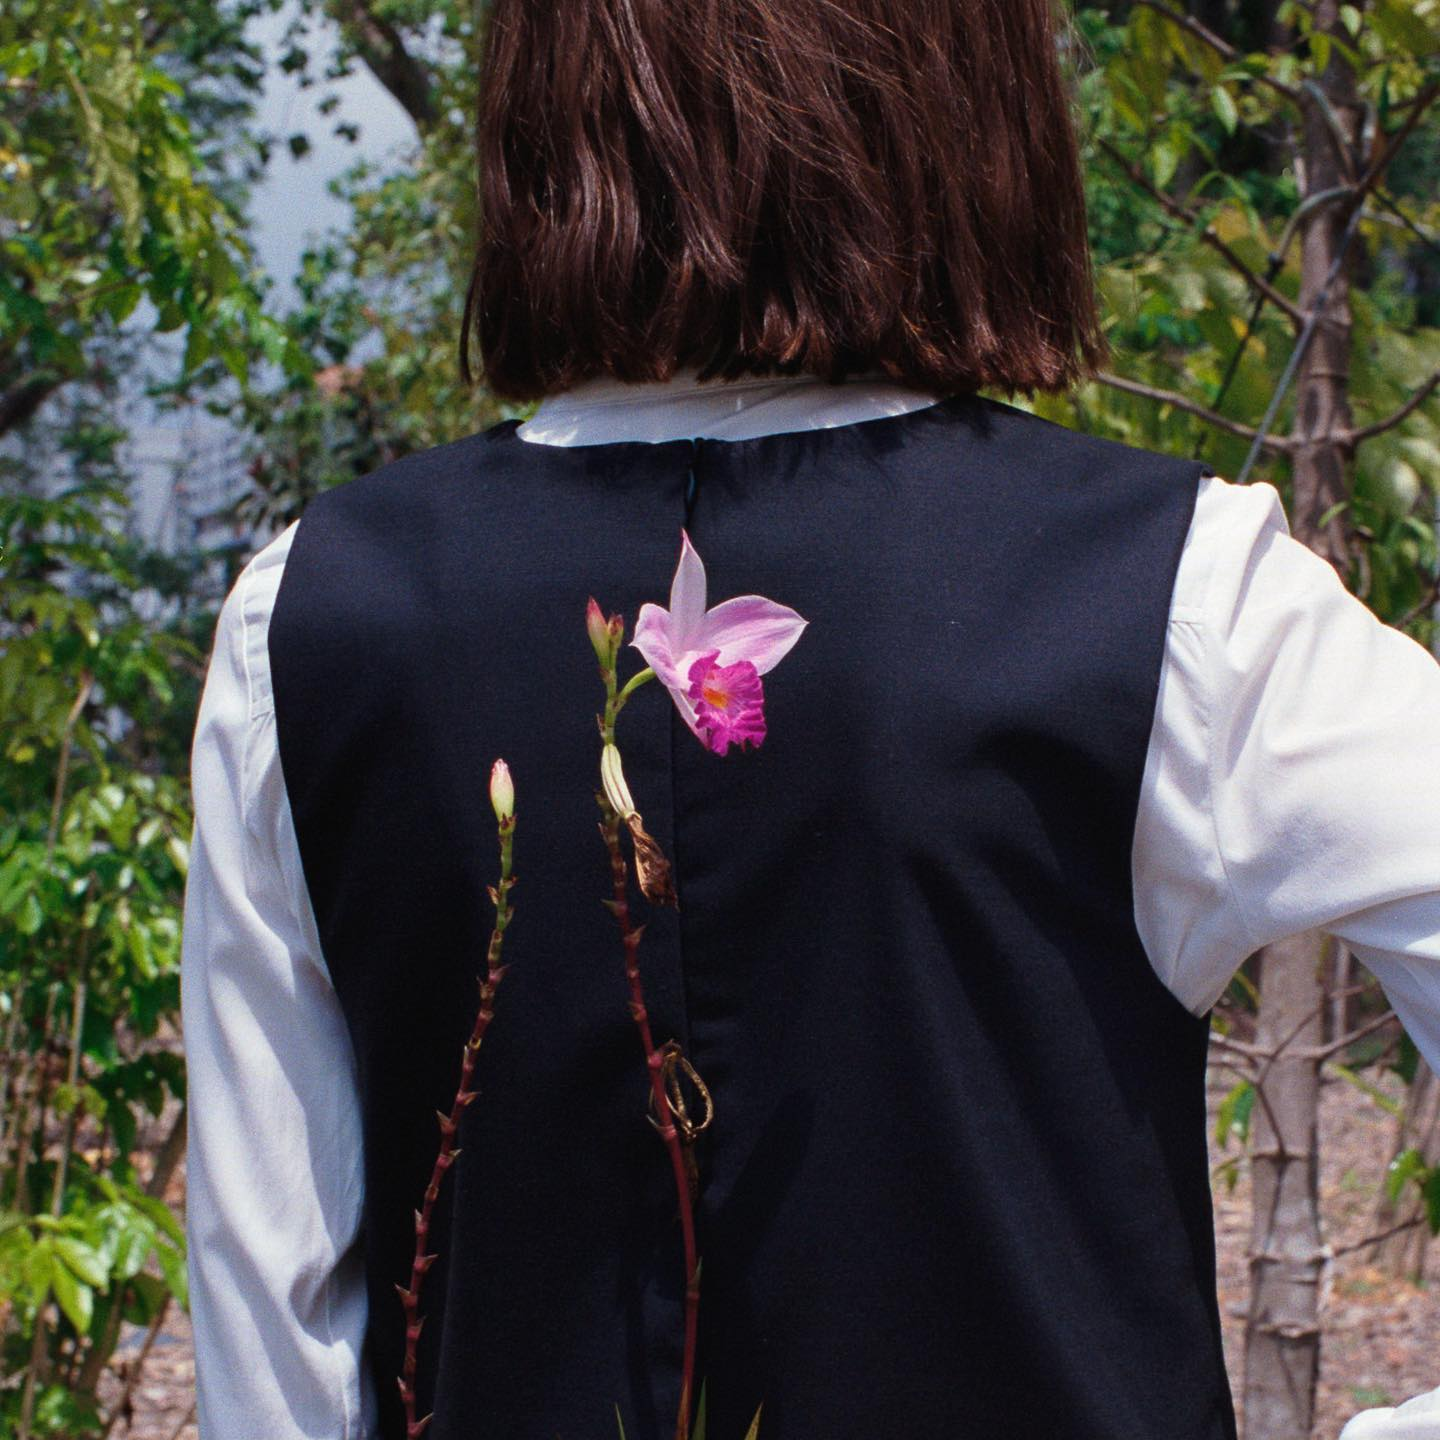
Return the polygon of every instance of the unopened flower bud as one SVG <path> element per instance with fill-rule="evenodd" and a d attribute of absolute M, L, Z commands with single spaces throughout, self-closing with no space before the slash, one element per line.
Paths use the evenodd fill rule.
<path fill-rule="evenodd" d="M 492 769 L 489 790 L 491 804 L 498 821 L 504 821 L 513 817 L 514 809 L 514 785 L 508 766 L 503 759 L 497 759 Z"/>
<path fill-rule="evenodd" d="M 625 780 L 619 750 L 612 742 L 602 746 L 601 775 L 604 792 L 608 801 L 623 820 L 636 813 L 634 803 Z"/>
<path fill-rule="evenodd" d="M 593 648 L 601 665 L 608 666 L 613 663 L 614 651 L 608 622 L 596 600 L 592 596 L 588 602 L 586 617 L 587 632 Z"/>

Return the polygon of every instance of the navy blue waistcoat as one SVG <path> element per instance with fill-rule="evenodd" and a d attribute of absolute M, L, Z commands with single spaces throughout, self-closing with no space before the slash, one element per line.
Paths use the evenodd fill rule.
<path fill-rule="evenodd" d="M 596 802 L 601 687 L 583 621 L 588 595 L 632 622 L 642 601 L 666 603 L 684 524 L 708 570 L 710 603 L 755 592 L 797 609 L 811 624 L 765 683 L 769 733 L 761 749 L 720 757 L 701 747 L 658 684 L 639 691 L 618 728 L 635 803 L 675 864 L 679 909 L 650 909 L 640 957 L 656 1044 L 675 1036 L 713 1094 L 715 1120 L 699 1139 L 700 1361 L 711 1440 L 740 1440 L 762 1400 L 761 1440 L 1235 1440 L 1218 1316 L 1204 1102 L 1208 1018 L 1188 1012 L 1151 969 L 1134 924 L 1130 853 L 1174 580 L 1204 467 L 1079 435 L 1007 406 L 962 396 L 903 416 L 749 439 L 552 447 L 524 442 L 513 421 L 404 459 L 314 499 L 296 531 L 268 631 L 280 756 L 320 938 L 357 1055 L 365 1153 L 364 1256 L 370 1306 L 365 1358 L 381 1401 L 384 1440 L 404 1435 L 397 1385 L 415 1221 L 476 1009 L 498 857 L 485 783 L 494 757 L 510 762 L 519 801 L 508 966 L 432 1231 L 417 1385 L 430 1440 L 615 1440 L 617 1406 L 630 1440 L 673 1435 L 683 1336 L 683 1260 L 672 1169 L 647 1115 L 649 1084 L 631 1016 Z"/>

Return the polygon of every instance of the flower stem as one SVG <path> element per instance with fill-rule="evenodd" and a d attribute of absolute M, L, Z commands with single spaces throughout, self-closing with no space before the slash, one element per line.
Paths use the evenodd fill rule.
<path fill-rule="evenodd" d="M 644 684 L 656 678 L 656 673 L 653 668 L 647 667 L 640 671 L 629 680 L 619 692 L 614 701 L 611 717 L 613 726 L 613 718 L 618 715 L 620 711 L 631 696 Z"/>
<path fill-rule="evenodd" d="M 698 1328 L 699 1273 L 691 1186 L 684 1153 L 662 1074 L 665 1055 L 653 1042 L 637 958 L 643 928 L 632 925 L 629 912 L 628 873 L 620 840 L 621 818 L 603 794 L 597 796 L 604 818 L 600 826 L 610 855 L 613 897 L 608 904 L 619 925 L 625 957 L 625 972 L 630 990 L 630 1010 L 639 1032 L 655 1103 L 656 1127 L 667 1149 L 675 1179 L 683 1241 L 686 1277 L 684 1354 L 676 1440 L 689 1440 L 691 1398 Z M 656 675 L 649 666 L 636 674 L 618 691 L 615 665 L 602 666 L 607 698 L 601 729 L 602 744 L 613 744 L 616 718 L 631 695 Z"/>
<path fill-rule="evenodd" d="M 497 912 L 487 951 L 487 973 L 479 983 L 480 1004 L 470 1037 L 463 1046 L 459 1085 L 449 1116 L 437 1110 L 441 1139 L 439 1151 L 421 1206 L 415 1213 L 416 1242 L 409 1289 L 396 1285 L 406 1314 L 406 1344 L 402 1372 L 398 1380 L 406 1417 L 406 1440 L 418 1440 L 428 1425 L 433 1414 L 417 1419 L 415 1413 L 416 1350 L 424 1318 L 419 1315 L 419 1298 L 423 1277 L 438 1256 L 425 1252 L 433 1209 L 443 1178 L 461 1150 L 454 1144 L 463 1112 L 479 1093 L 469 1088 L 474 1065 L 486 1030 L 492 1018 L 495 992 L 508 966 L 500 964 L 504 934 L 513 913 L 508 894 L 516 882 L 511 872 L 515 818 L 513 814 L 499 820 L 500 879 L 488 892 Z"/>
<path fill-rule="evenodd" d="M 630 1011 L 640 1033 L 657 1114 L 665 1118 L 656 1126 L 669 1154 L 676 1184 L 684 1249 L 686 1278 L 684 1353 L 676 1440 L 688 1440 L 690 1404 L 698 1326 L 699 1274 L 691 1192 L 682 1146 L 662 1077 L 663 1052 L 654 1045 L 636 956 L 643 928 L 632 925 L 629 912 L 627 869 L 619 837 L 620 817 L 602 796 L 601 804 L 607 815 L 601 827 L 609 851 L 614 895 L 610 905 L 620 929 L 625 955 L 625 972 L 630 988 Z"/>

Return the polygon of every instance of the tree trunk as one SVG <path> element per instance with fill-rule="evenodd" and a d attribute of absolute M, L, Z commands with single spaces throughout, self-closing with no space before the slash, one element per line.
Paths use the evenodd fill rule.
<path fill-rule="evenodd" d="M 1319 1293 L 1327 1251 L 1323 1241 L 1318 1192 L 1318 1112 L 1321 1061 L 1302 1052 L 1322 1042 L 1326 1004 L 1323 936 L 1310 931 L 1267 947 L 1261 960 L 1261 1048 L 1278 1052 L 1262 1071 L 1253 1156 L 1253 1229 L 1250 1262 L 1251 1300 L 1246 1332 L 1244 1402 L 1247 1440 L 1307 1440 L 1311 1433 L 1320 1354 Z M 1332 203 L 1311 213 L 1303 223 L 1300 307 L 1307 313 L 1316 309 L 1329 283 L 1317 326 L 1298 371 L 1293 456 L 1292 532 L 1349 578 L 1349 528 L 1343 510 L 1321 527 L 1321 515 L 1349 496 L 1352 452 L 1338 437 L 1352 425 L 1348 393 L 1352 325 L 1346 269 L 1336 271 L 1350 210 Z M 1307 91 L 1302 100 L 1303 191 L 1307 197 L 1350 182 L 1361 117 L 1353 68 L 1336 45 L 1319 85 L 1347 143 L 1336 138 L 1322 105 Z M 1343 37 L 1338 0 L 1317 0 L 1314 26 Z"/>
<path fill-rule="evenodd" d="M 1252 1177 L 1252 1235 L 1249 1262 L 1251 1293 L 1245 1340 L 1244 1413 L 1246 1440 L 1310 1440 L 1319 1357 L 1319 1287 L 1325 1258 L 1318 1200 L 1318 1138 L 1319 1062 L 1302 1052 L 1321 1043 L 1324 1023 L 1323 936 L 1310 930 L 1266 947 L 1262 953 L 1259 1046 L 1274 1055 L 1261 1083 L 1253 1120 Z"/>
<path fill-rule="evenodd" d="M 1299 304 L 1304 313 L 1314 310 L 1329 281 L 1328 295 L 1296 380 L 1296 411 L 1291 434 L 1293 445 L 1292 534 L 1327 559 L 1347 580 L 1350 563 L 1349 526 L 1343 510 L 1321 527 L 1321 516 L 1349 497 L 1353 447 L 1339 438 L 1353 426 L 1349 389 L 1352 324 L 1347 271 L 1344 267 L 1331 281 L 1351 212 L 1349 205 L 1331 203 L 1311 213 L 1301 225 L 1302 271 Z M 1342 151 L 1323 107 L 1309 91 L 1303 92 L 1303 194 L 1306 198 L 1354 182 L 1353 158 L 1358 152 L 1362 116 L 1353 68 L 1338 44 L 1320 81 L 1330 112 L 1348 139 L 1349 155 Z M 1317 0 L 1315 24 L 1348 42 L 1350 37 L 1338 19 L 1339 0 Z"/>

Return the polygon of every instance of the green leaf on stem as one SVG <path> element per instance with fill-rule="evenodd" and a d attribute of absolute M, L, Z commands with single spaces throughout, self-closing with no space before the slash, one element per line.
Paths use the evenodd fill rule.
<path fill-rule="evenodd" d="M 1440 1166 L 1433 1167 L 1424 1183 L 1422 1190 L 1425 1202 L 1427 1219 L 1433 1234 L 1440 1234 Z"/>
<path fill-rule="evenodd" d="M 54 1292 L 61 1309 L 77 1331 L 83 1334 L 87 1333 L 93 1316 L 93 1290 L 91 1286 L 78 1279 L 66 1264 L 55 1264 L 52 1269 L 51 1281 Z"/>
<path fill-rule="evenodd" d="M 1396 1155 L 1391 1161 L 1387 1168 L 1385 1185 L 1388 1198 L 1392 1204 L 1398 1202 L 1401 1191 L 1411 1177 L 1423 1173 L 1425 1169 L 1425 1161 L 1417 1148 L 1410 1147 Z"/>
<path fill-rule="evenodd" d="M 65 1264 L 79 1279 L 92 1286 L 103 1287 L 108 1283 L 108 1271 L 103 1258 L 93 1247 L 73 1237 L 60 1235 L 53 1242 L 55 1251 Z"/>

